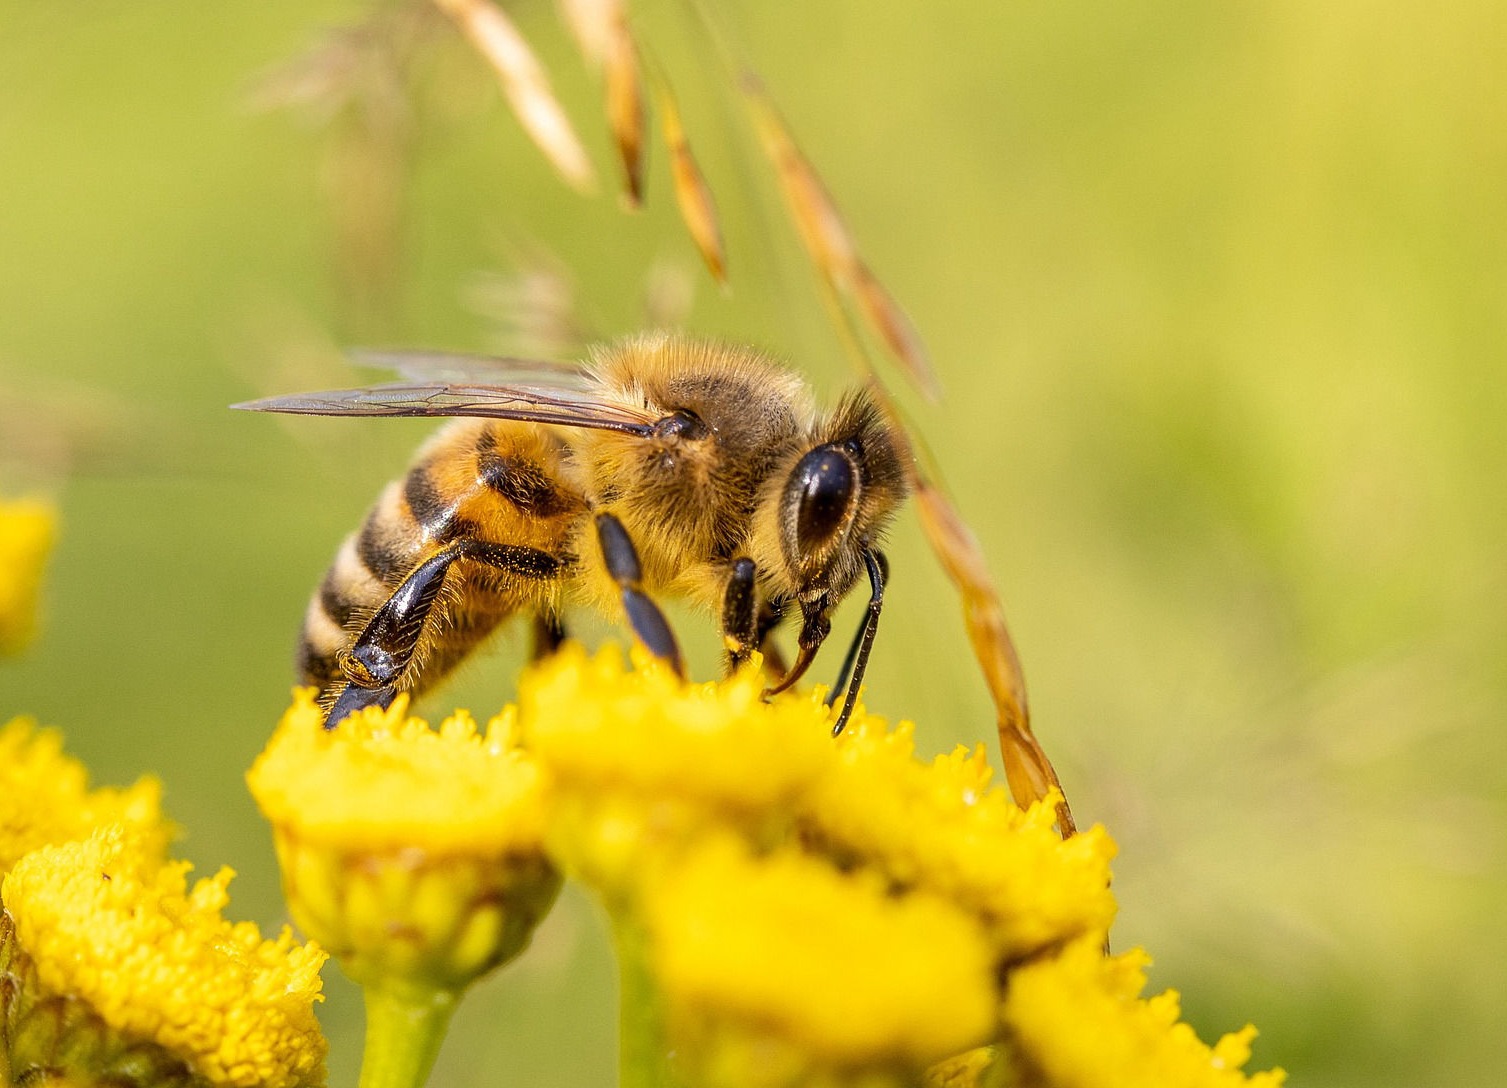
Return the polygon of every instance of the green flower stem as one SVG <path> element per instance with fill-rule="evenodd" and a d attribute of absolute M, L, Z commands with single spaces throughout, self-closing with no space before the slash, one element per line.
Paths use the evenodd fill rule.
<path fill-rule="evenodd" d="M 615 911 L 613 918 L 613 933 L 619 969 L 620 1036 L 619 1041 L 619 1088 L 671 1088 L 677 1083 L 671 1072 L 661 999 L 647 962 L 647 939 L 641 928 L 623 911 Z"/>
<path fill-rule="evenodd" d="M 421 1088 L 431 1071 L 459 997 L 455 992 L 412 984 L 389 983 L 364 987 L 367 1017 L 364 1053 L 358 1088 Z"/>

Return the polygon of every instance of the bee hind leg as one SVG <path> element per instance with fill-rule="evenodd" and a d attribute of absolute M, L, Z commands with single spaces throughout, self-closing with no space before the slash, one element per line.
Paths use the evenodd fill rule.
<path fill-rule="evenodd" d="M 376 706 L 384 709 L 390 706 L 397 693 L 397 686 L 389 684 L 376 687 L 363 687 L 353 682 L 347 682 L 340 689 L 330 708 L 325 721 L 325 729 L 332 729 L 347 716 L 369 706 Z"/>
<path fill-rule="evenodd" d="M 642 588 L 642 570 L 636 549 L 619 519 L 608 512 L 596 515 L 596 528 L 602 553 L 608 572 L 618 587 L 631 629 L 638 640 L 651 654 L 669 664 L 680 677 L 686 675 L 676 639 L 663 613 Z"/>
<path fill-rule="evenodd" d="M 471 559 L 522 577 L 541 578 L 555 576 L 562 562 L 556 557 L 536 549 L 464 538 L 449 543 L 414 569 L 383 603 L 338 663 L 348 682 L 335 699 L 324 725 L 329 730 L 352 712 L 366 706 L 389 706 L 403 685 L 403 681 L 450 568 L 457 559 Z"/>

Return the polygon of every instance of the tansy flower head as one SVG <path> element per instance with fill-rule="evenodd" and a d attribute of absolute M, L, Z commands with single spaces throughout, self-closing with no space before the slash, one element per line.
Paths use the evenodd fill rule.
<path fill-rule="evenodd" d="M 30 641 L 35 629 L 43 570 L 56 536 L 56 513 L 52 504 L 36 499 L 0 500 L 0 656 L 18 653 Z"/>
<path fill-rule="evenodd" d="M 692 849 L 643 892 L 650 965 L 662 991 L 670 1041 L 691 1083 L 708 1088 L 763 1088 L 815 1084 L 872 1086 L 914 1084 L 925 1066 L 989 1038 L 994 1025 L 995 983 L 990 945 L 972 916 L 928 892 L 895 897 L 871 874 L 846 874 L 789 848 L 758 858 L 733 839 L 718 836 Z"/>
<path fill-rule="evenodd" d="M 1249 1059 L 1253 1027 L 1224 1036 L 1212 1049 L 1201 1042 L 1188 1024 L 1180 1023 L 1177 993 L 1171 990 L 1146 1000 L 1139 996 L 1145 985 L 1147 958 L 1138 951 L 1107 958 L 1096 941 L 1087 937 L 1068 946 L 1060 955 L 1019 967 L 1011 975 L 1003 1013 L 1016 1083 L 1054 1088 L 1279 1088 L 1286 1076 L 1280 1069 L 1246 1076 L 1240 1069 Z"/>
<path fill-rule="evenodd" d="M 793 694 L 763 701 L 763 681 L 754 669 L 720 682 L 687 685 L 657 663 L 642 661 L 638 669 L 627 668 L 618 649 L 609 646 L 591 658 L 579 646 L 571 645 L 524 676 L 520 689 L 520 722 L 529 744 L 552 775 L 552 846 L 577 874 L 610 896 L 633 884 L 647 859 L 667 854 L 705 827 L 726 824 L 755 841 L 777 840 L 789 831 L 792 802 L 832 765 L 829 712 L 816 698 Z"/>
<path fill-rule="evenodd" d="M 275 940 L 264 942 L 253 923 L 230 924 L 221 917 L 230 870 L 186 887 L 187 863 L 162 863 L 150 841 L 122 825 L 112 825 L 83 840 L 37 850 L 18 861 L 4 882 L 3 897 L 15 947 L 6 951 L 10 974 L 27 983 L 12 993 L 7 1019 L 13 1021 L 11 1061 L 15 1075 L 62 1065 L 64 1074 L 86 1083 L 107 1072 L 111 1054 L 129 1066 L 115 1071 L 129 1084 L 151 1063 L 132 1044 L 149 1043 L 172 1056 L 202 1082 L 239 1088 L 287 1088 L 323 1084 L 325 1045 L 311 1009 L 321 990 L 318 971 L 326 956 L 317 947 L 298 945 L 286 930 Z M 70 1020 L 58 1013 L 60 1001 L 89 1010 L 63 1038 L 45 1029 Z M 27 1045 L 48 1042 L 45 1053 L 27 1054 Z"/>
<path fill-rule="evenodd" d="M 143 778 L 128 789 L 89 789 L 87 769 L 63 753 L 61 736 L 56 731 L 39 729 L 31 719 L 17 717 L 0 729 L 0 878 L 20 857 L 33 849 L 86 837 L 96 828 L 107 823 L 125 822 L 144 834 L 158 855 L 165 849 L 171 830 L 160 818 L 160 784 L 153 778 Z"/>
<path fill-rule="evenodd" d="M 988 928 L 1001 961 L 1012 961 L 1085 932 L 1104 939 L 1116 910 L 1109 884 L 1114 845 L 1102 827 L 1093 827 L 1065 841 L 1054 831 L 1055 796 L 1022 811 L 1000 789 L 988 786 L 991 773 L 982 748 L 960 749 L 924 765 L 913 756 L 912 727 L 907 722 L 890 731 L 881 720 L 859 712 L 838 742 L 836 765 L 807 795 L 801 819 L 807 842 L 830 853 L 845 865 L 860 864 L 877 870 L 898 887 L 927 889 L 974 913 Z"/>
<path fill-rule="evenodd" d="M 541 854 L 544 816 L 539 768 L 517 745 L 513 713 L 498 716 L 483 734 L 469 715 L 459 711 L 436 730 L 406 715 L 406 699 L 398 699 L 389 710 L 369 709 L 325 731 L 311 691 L 302 689 L 247 779 L 261 809 L 272 823 L 290 909 L 300 927 L 331 949 L 351 976 L 364 984 L 401 982 L 456 992 L 484 972 L 518 953 L 558 892 L 559 877 Z"/>

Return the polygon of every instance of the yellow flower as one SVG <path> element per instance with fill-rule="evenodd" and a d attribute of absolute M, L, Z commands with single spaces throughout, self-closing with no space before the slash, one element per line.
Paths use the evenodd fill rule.
<path fill-rule="evenodd" d="M 860 708 L 837 744 L 837 765 L 815 785 L 801 818 L 808 842 L 833 854 L 841 863 L 871 866 L 900 887 L 926 889 L 974 913 L 987 926 L 1002 961 L 1012 961 L 1079 934 L 1090 934 L 1102 942 L 1114 916 L 1115 904 L 1109 887 L 1114 845 L 1102 827 L 1093 827 L 1063 842 L 1054 829 L 1056 796 L 1022 811 L 1000 789 L 988 787 L 991 774 L 982 745 L 970 752 L 963 747 L 926 765 L 914 758 L 912 725 L 904 722 L 893 730 Z"/>
<path fill-rule="evenodd" d="M 1096 940 L 1087 937 L 1068 946 L 1059 956 L 1019 967 L 1011 975 L 1003 1013 L 1018 1081 L 1048 1088 L 1170 1088 L 1279 1088 L 1286 1076 L 1280 1069 L 1248 1075 L 1240 1071 L 1249 1057 L 1253 1027 L 1224 1036 L 1212 1049 L 1201 1042 L 1188 1025 L 1180 1022 L 1177 992 L 1167 991 L 1149 999 L 1141 998 L 1148 958 L 1138 951 L 1107 958 Z"/>
<path fill-rule="evenodd" d="M 764 702 L 762 678 L 752 668 L 721 682 L 686 685 L 666 669 L 648 660 L 629 670 L 615 646 L 590 657 L 577 645 L 571 645 L 524 676 L 521 682 L 519 720 L 527 741 L 552 776 L 551 845 L 574 873 L 611 897 L 632 888 L 645 864 L 667 854 L 708 826 L 727 823 L 753 841 L 777 841 L 789 833 L 794 802 L 833 762 L 828 710 L 814 697 L 791 694 Z"/>
<path fill-rule="evenodd" d="M 290 910 L 299 925 L 332 951 L 352 978 L 367 985 L 403 982 L 454 992 L 520 951 L 559 890 L 559 877 L 541 853 L 544 824 L 540 770 L 518 746 L 513 713 L 494 718 L 483 735 L 469 715 L 459 711 L 435 731 L 421 720 L 406 718 L 406 699 L 347 718 L 334 730 L 325 730 L 311 690 L 301 690 L 247 779 L 260 807 L 272 824 Z"/>
<path fill-rule="evenodd" d="M 43 570 L 55 539 L 57 522 L 56 511 L 50 503 L 36 499 L 10 501 L 0 500 L 0 656 L 18 653 L 29 642 L 35 630 Z"/>
<path fill-rule="evenodd" d="M 724 837 L 699 845 L 646 889 L 644 903 L 651 967 L 662 991 L 670 1040 L 695 1085 L 752 1088 L 814 1084 L 911 1084 L 928 1065 L 991 1037 L 996 996 L 992 949 L 976 921 L 966 912 L 927 892 L 896 896 L 871 874 L 845 874 L 790 847 L 760 858 Z"/>
<path fill-rule="evenodd" d="M 187 863 L 161 861 L 151 840 L 122 825 L 111 825 L 82 840 L 35 851 L 18 861 L 3 883 L 3 898 L 16 941 L 40 993 L 30 995 L 31 1006 L 45 1009 L 60 996 L 76 1001 L 126 1041 L 148 1042 L 169 1051 L 208 1083 L 243 1088 L 285 1088 L 323 1084 L 325 1045 L 311 1007 L 320 996 L 319 969 L 326 956 L 316 946 L 299 946 L 286 929 L 276 940 L 263 941 L 254 923 L 231 924 L 220 917 L 232 873 L 226 869 L 187 888 Z M 69 1043 L 84 1051 L 70 1074 L 86 1081 L 100 1072 L 93 1064 L 109 1048 L 96 1033 L 81 1029 Z M 11 1061 L 26 1067 L 28 1055 L 11 1053 Z M 34 1036 L 18 1031 L 20 1042 Z"/>
<path fill-rule="evenodd" d="M 160 818 L 160 783 L 145 777 L 126 790 L 88 788 L 88 774 L 83 765 L 63 753 L 61 736 L 53 730 L 39 729 L 31 719 L 17 717 L 0 729 L 0 877 L 23 855 L 36 848 L 86 837 L 97 827 L 112 822 L 124 822 L 150 836 L 158 853 L 165 849 L 171 830 Z"/>

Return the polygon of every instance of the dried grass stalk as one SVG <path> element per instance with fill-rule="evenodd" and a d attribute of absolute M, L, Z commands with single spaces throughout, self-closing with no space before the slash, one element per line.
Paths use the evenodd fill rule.
<path fill-rule="evenodd" d="M 585 59 L 594 66 L 602 65 L 607 55 L 613 33 L 613 26 L 625 16 L 623 0 L 558 0 L 558 5 Z"/>
<path fill-rule="evenodd" d="M 721 285 L 727 282 L 726 260 L 719 220 L 712 194 L 690 148 L 682 123 L 677 102 L 671 89 L 662 78 L 657 85 L 662 133 L 670 158 L 673 187 L 680 215 L 712 276 Z"/>
<path fill-rule="evenodd" d="M 452 18 L 500 76 L 504 93 L 523 127 L 563 179 L 580 191 L 589 191 L 595 182 L 589 160 L 566 115 L 551 90 L 544 68 L 504 10 L 487 0 L 434 0 L 435 5 Z"/>
<path fill-rule="evenodd" d="M 1001 751 L 1009 787 L 1018 804 L 1026 805 L 1043 799 L 1054 788 L 1063 799 L 1057 806 L 1057 824 L 1064 839 L 1077 831 L 1054 768 L 1031 730 L 1023 675 L 998 596 L 977 540 L 947 497 L 925 479 L 916 478 L 916 497 L 923 529 L 950 580 L 959 590 L 969 637 L 996 706 Z"/>
<path fill-rule="evenodd" d="M 637 49 L 624 13 L 619 10 L 611 28 L 606 52 L 603 59 L 607 116 L 615 145 L 623 168 L 627 201 L 635 208 L 642 203 L 645 113 Z"/>
<path fill-rule="evenodd" d="M 925 395 L 934 400 L 941 394 L 927 352 L 907 317 L 862 260 L 852 234 L 828 190 L 792 136 L 761 82 L 753 74 L 745 74 L 741 82 L 762 148 L 775 169 L 778 183 L 803 244 L 821 275 L 845 296 L 854 298 L 865 319 Z"/>
<path fill-rule="evenodd" d="M 906 370 L 928 398 L 935 401 L 940 398 L 941 390 L 930 364 L 929 357 L 916 329 L 894 298 L 866 265 L 860 260 L 853 269 L 853 291 L 860 311 L 891 352 L 906 365 Z"/>

